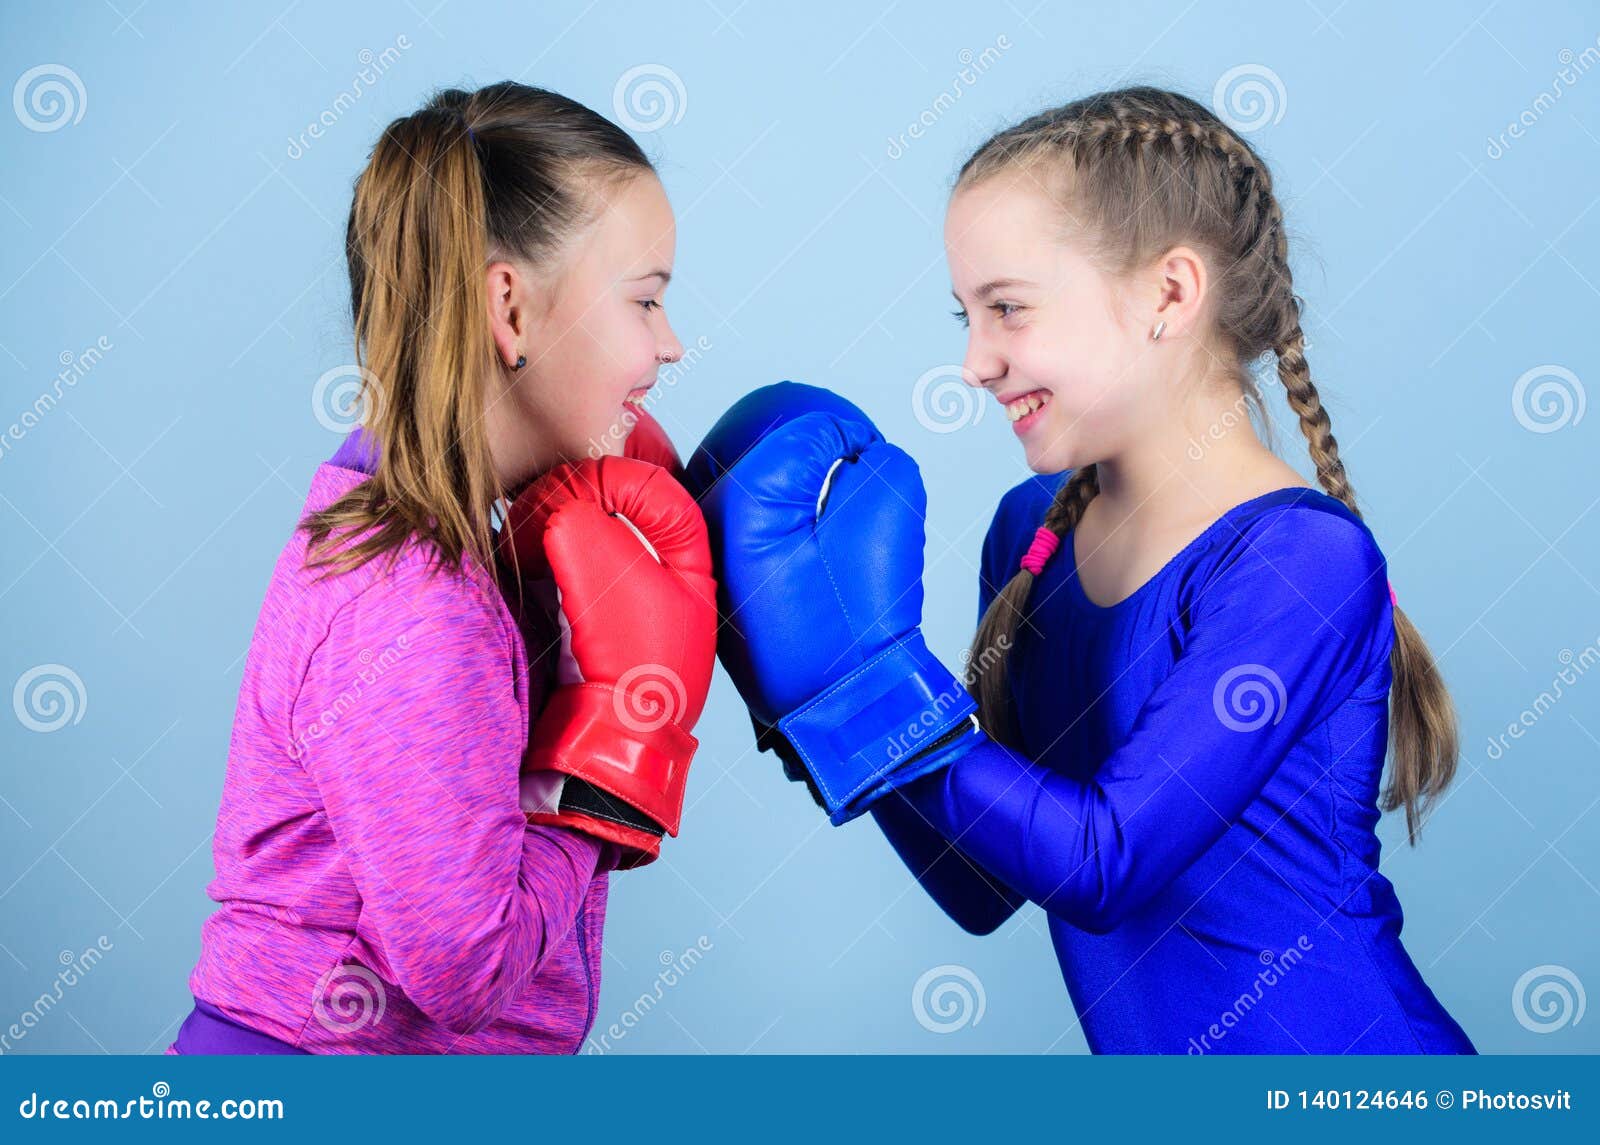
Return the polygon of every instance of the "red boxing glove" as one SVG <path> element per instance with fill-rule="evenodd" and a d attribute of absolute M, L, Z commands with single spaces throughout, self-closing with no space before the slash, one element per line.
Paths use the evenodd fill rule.
<path fill-rule="evenodd" d="M 534 482 L 511 505 L 501 536 L 502 557 L 526 577 L 547 577 L 553 583 L 562 650 L 557 686 L 534 724 L 523 762 L 523 808 L 531 821 L 568 826 L 620 845 L 622 868 L 644 865 L 658 857 L 661 835 L 678 833 L 688 768 L 698 742 L 691 732 L 705 704 L 714 664 L 717 627 L 716 591 L 704 518 L 688 493 L 661 468 L 636 459 L 610 456 L 558 466 Z"/>
<path fill-rule="evenodd" d="M 641 406 L 633 406 L 631 412 L 636 420 L 624 443 L 623 456 L 642 460 L 667 469 L 680 483 L 683 475 L 683 466 L 674 446 L 659 422 Z"/>

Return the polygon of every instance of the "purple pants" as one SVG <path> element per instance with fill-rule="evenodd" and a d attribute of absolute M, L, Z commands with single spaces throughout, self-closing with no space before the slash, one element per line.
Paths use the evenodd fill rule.
<path fill-rule="evenodd" d="M 235 1021 L 206 1002 L 196 999 L 195 1007 L 179 1029 L 176 1040 L 167 1052 L 186 1055 L 291 1054 L 309 1053 Z"/>

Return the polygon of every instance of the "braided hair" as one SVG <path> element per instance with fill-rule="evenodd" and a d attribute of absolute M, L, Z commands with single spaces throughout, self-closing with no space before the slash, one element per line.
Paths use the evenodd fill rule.
<path fill-rule="evenodd" d="M 1361 518 L 1356 496 L 1306 359 L 1301 300 L 1293 291 L 1284 218 L 1267 165 L 1247 142 L 1200 103 L 1175 92 L 1141 86 L 1103 92 L 1039 113 L 991 137 L 965 162 L 956 179 L 954 194 L 1004 172 L 1026 171 L 1036 176 L 1102 265 L 1123 273 L 1183 242 L 1197 248 L 1214 272 L 1213 336 L 1247 403 L 1270 425 L 1250 364 L 1271 352 L 1290 407 L 1298 417 L 1321 488 Z M 1395 607 L 1390 720 L 1391 770 L 1381 805 L 1386 812 L 1405 807 L 1409 839 L 1415 844 L 1425 810 L 1452 780 L 1460 747 L 1455 710 L 1432 655 L 1414 625 Z M 999 590 L 980 622 L 969 655 L 969 685 L 986 728 L 1000 740 L 1019 746 L 1010 715 L 1007 658 L 1037 573 L 1023 567 Z M 1082 465 L 1062 484 L 1041 525 L 1059 538 L 1066 538 L 1099 490 L 1095 464 Z"/>

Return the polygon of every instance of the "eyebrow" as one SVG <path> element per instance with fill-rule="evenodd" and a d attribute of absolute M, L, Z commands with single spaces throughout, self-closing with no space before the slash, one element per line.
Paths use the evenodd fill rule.
<path fill-rule="evenodd" d="M 664 269 L 657 269 L 632 278 L 627 281 L 641 281 L 648 278 L 655 277 L 659 277 L 664 288 L 671 280 L 671 272 Z"/>
<path fill-rule="evenodd" d="M 974 297 L 980 300 L 998 291 L 1015 286 L 1032 286 L 1036 284 L 1026 280 L 1012 277 L 996 279 L 984 284 L 976 290 Z M 960 296 L 952 289 L 952 295 L 957 302 L 961 301 Z"/>

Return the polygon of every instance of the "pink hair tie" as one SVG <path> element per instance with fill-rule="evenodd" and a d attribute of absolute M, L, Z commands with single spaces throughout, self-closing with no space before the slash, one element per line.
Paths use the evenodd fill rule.
<path fill-rule="evenodd" d="M 1396 594 L 1391 580 L 1389 583 L 1389 592 L 1392 606 L 1397 607 L 1398 603 Z"/>
<path fill-rule="evenodd" d="M 1060 543 L 1061 537 L 1047 527 L 1042 526 L 1037 529 L 1028 551 L 1021 560 L 1020 567 L 1030 572 L 1036 577 L 1040 575 L 1044 567 L 1056 550 Z"/>

